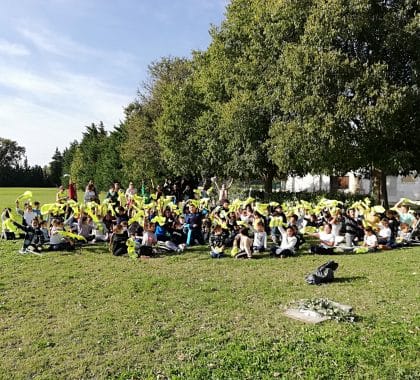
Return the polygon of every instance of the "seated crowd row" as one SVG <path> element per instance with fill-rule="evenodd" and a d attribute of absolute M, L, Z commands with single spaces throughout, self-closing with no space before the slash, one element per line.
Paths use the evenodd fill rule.
<path fill-rule="evenodd" d="M 336 250 L 353 251 L 361 248 L 365 251 L 375 251 L 379 249 L 391 249 L 408 245 L 418 240 L 419 215 L 410 211 L 408 206 L 399 202 L 394 209 L 373 216 L 374 223 L 366 223 L 356 209 L 324 208 L 317 213 L 307 213 L 303 208 L 297 213 L 288 212 L 279 205 L 269 206 L 262 210 L 252 202 L 247 203 L 243 202 L 240 207 L 233 207 L 228 199 L 222 199 L 218 206 L 213 207 L 196 199 L 184 199 L 174 208 L 175 199 L 163 209 L 156 207 L 148 207 L 143 218 L 133 218 L 137 210 L 132 197 L 126 191 L 124 203 L 116 195 L 112 201 L 113 207 L 103 215 L 98 214 L 98 209 L 93 209 L 88 213 L 83 212 L 77 213 L 67 204 L 60 215 L 48 215 L 44 221 L 39 202 L 26 203 L 23 210 L 16 201 L 16 212 L 22 217 L 22 221 L 16 221 L 10 209 L 5 209 L 1 215 L 3 236 L 11 238 L 14 232 L 4 223 L 11 218 L 14 226 L 24 232 L 24 241 L 21 253 L 42 253 L 47 245 L 49 250 L 73 250 L 78 244 L 107 242 L 112 253 L 117 256 L 130 253 L 130 247 L 136 256 L 150 257 L 166 251 L 181 252 L 187 247 L 195 245 L 209 245 L 211 257 L 216 258 L 224 257 L 227 253 L 236 258 L 254 258 L 256 253 L 268 252 L 275 257 L 282 257 L 294 256 L 307 238 L 320 240 L 315 244 L 310 246 L 310 252 L 317 254 L 333 254 Z M 67 202 L 62 192 L 57 198 L 57 202 Z M 154 195 L 155 201 L 164 195 L 163 193 Z"/>

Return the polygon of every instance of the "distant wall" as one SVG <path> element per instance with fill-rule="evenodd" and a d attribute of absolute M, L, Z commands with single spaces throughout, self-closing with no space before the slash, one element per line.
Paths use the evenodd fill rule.
<path fill-rule="evenodd" d="M 396 203 L 399 199 L 404 197 L 414 200 L 420 200 L 420 177 L 415 178 L 412 176 L 388 176 L 387 180 L 388 198 L 390 203 Z M 307 175 L 303 177 L 290 177 L 282 183 L 281 190 L 293 192 L 310 191 L 330 191 L 330 177 L 325 175 Z M 369 194 L 371 189 L 370 179 L 358 178 L 351 173 L 348 173 L 348 187 L 342 189 L 342 191 L 351 193 L 358 192 L 365 194 Z"/>
<path fill-rule="evenodd" d="M 325 175 L 307 175 L 304 177 L 290 177 L 285 181 L 284 188 L 281 190 L 293 192 L 310 191 L 330 191 L 330 177 Z"/>
<path fill-rule="evenodd" d="M 411 199 L 412 200 L 420 200 L 420 177 L 415 178 L 412 176 L 397 176 L 399 177 L 391 176 L 387 176 L 387 185 L 389 202 L 394 203 L 398 201 L 402 197 Z"/>

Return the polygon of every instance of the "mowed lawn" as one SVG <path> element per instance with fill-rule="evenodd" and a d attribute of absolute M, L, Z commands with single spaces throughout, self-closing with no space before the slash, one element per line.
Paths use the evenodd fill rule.
<path fill-rule="evenodd" d="M 335 282 L 320 287 L 305 284 L 304 276 L 331 257 L 314 256 L 302 251 L 299 257 L 281 260 L 264 256 L 257 260 L 210 259 L 206 247 L 190 249 L 181 255 L 134 261 L 126 257 L 113 257 L 104 246 L 89 246 L 73 253 L 47 253 L 43 257 L 17 254 L 22 241 L 10 242 L 0 241 L 0 379 L 79 379 L 83 378 L 148 379 L 273 379 L 277 378 L 340 379 L 415 379 L 420 377 L 419 342 L 419 262 L 420 248 L 357 255 L 341 254 L 333 257 L 339 264 Z M 360 319 L 355 323 L 339 323 L 331 321 L 316 325 L 309 325 L 286 318 L 283 314 L 284 308 L 294 300 L 322 297 L 353 306 Z M 13 205 L 14 199 L 26 189 L 0 189 L 0 206 Z M 34 198 L 44 202 L 53 202 L 55 190 L 34 190 Z"/>

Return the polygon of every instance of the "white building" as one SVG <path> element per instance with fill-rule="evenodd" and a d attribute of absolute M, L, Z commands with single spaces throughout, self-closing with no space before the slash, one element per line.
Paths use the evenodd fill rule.
<path fill-rule="evenodd" d="M 412 200 L 420 200 L 420 176 L 416 177 L 412 176 L 388 176 L 387 181 L 388 199 L 390 203 L 395 203 L 402 198 L 408 198 Z M 289 177 L 286 181 L 282 181 L 281 188 L 282 191 L 300 192 L 303 191 L 330 191 L 330 176 L 322 175 L 307 175 L 303 177 Z M 347 175 L 339 178 L 339 189 L 345 192 L 354 193 L 369 194 L 371 190 L 371 180 L 356 176 L 352 173 L 348 173 Z"/>

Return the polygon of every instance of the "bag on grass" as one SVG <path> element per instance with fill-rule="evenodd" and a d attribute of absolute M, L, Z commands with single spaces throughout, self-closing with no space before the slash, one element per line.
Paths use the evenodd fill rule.
<path fill-rule="evenodd" d="M 15 240 L 16 238 L 15 233 L 10 231 L 3 231 L 1 234 L 1 239 L 8 240 Z"/>
<path fill-rule="evenodd" d="M 332 282 L 334 278 L 334 272 L 338 267 L 338 263 L 335 262 L 331 260 L 317 268 L 317 270 L 310 274 L 305 277 L 306 282 L 309 284 L 313 284 L 317 285 L 319 284 Z"/>

